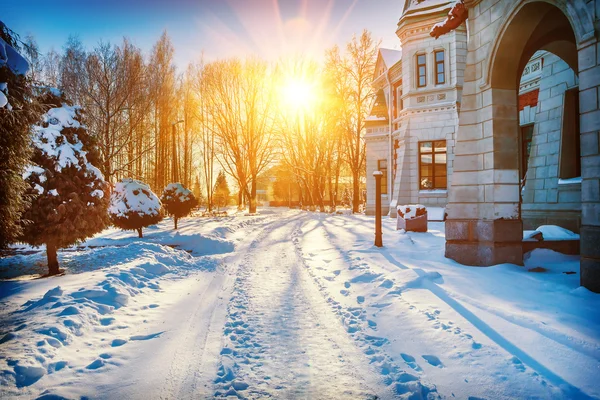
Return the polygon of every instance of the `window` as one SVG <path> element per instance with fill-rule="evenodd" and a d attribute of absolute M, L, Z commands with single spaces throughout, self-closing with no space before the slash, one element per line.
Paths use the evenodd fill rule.
<path fill-rule="evenodd" d="M 435 80 L 436 84 L 444 84 L 445 82 L 445 73 L 444 54 L 445 54 L 443 50 L 439 50 L 441 51 L 435 51 L 434 54 L 435 60 L 436 78 Z"/>
<path fill-rule="evenodd" d="M 387 188 L 388 190 L 387 179 L 387 160 L 383 159 L 384 160 L 378 160 L 378 170 L 382 172 L 383 174 L 381 178 L 381 194 L 386 194 L 388 193 Z"/>
<path fill-rule="evenodd" d="M 420 184 L 420 190 L 447 189 L 447 164 L 446 157 L 447 153 L 446 146 L 446 140 L 436 141 L 419 142 L 419 162 Z"/>
<path fill-rule="evenodd" d="M 425 87 L 427 83 L 426 74 L 426 55 L 424 54 L 419 54 L 421 55 L 417 55 L 417 87 Z"/>
<path fill-rule="evenodd" d="M 566 91 L 564 95 L 563 123 L 561 135 L 560 155 L 559 166 L 559 178 L 565 179 L 581 177 L 580 135 L 579 118 L 579 89 L 575 88 Z"/>
<path fill-rule="evenodd" d="M 528 167 L 528 162 L 531 150 L 531 145 L 534 125 L 530 124 L 521 127 L 521 166 L 520 170 L 521 172 L 520 176 L 521 180 L 525 177 Z"/>
<path fill-rule="evenodd" d="M 398 112 L 398 116 L 401 111 L 402 111 L 403 107 L 403 102 L 402 97 L 403 93 L 402 86 L 399 86 L 397 89 L 397 98 L 396 105 Z"/>

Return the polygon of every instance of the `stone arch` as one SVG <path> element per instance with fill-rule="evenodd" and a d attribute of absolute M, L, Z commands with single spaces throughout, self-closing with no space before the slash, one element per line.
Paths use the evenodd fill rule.
<path fill-rule="evenodd" d="M 502 11 L 506 16 L 501 27 L 498 29 L 497 38 L 490 51 L 487 64 L 483 74 L 483 81 L 482 85 L 486 86 L 491 84 L 492 69 L 494 65 L 498 65 L 496 57 L 500 51 L 499 47 L 503 42 L 504 35 L 515 22 L 515 18 L 523 18 L 527 16 L 527 21 L 533 28 L 545 15 L 537 12 L 531 13 L 522 13 L 523 9 L 535 5 L 535 11 L 539 11 L 539 5 L 544 3 L 561 11 L 561 15 L 568 21 L 575 40 L 574 43 L 577 47 L 595 38 L 595 31 L 592 17 L 583 0 L 575 0 L 571 1 L 561 0 L 524 0 L 526 1 L 505 2 L 505 7 Z M 552 52 L 568 62 L 572 69 L 576 70 L 576 58 L 567 57 L 561 49 L 556 47 L 544 49 Z M 524 55 L 525 64 L 533 52 L 528 57 Z"/>
<path fill-rule="evenodd" d="M 583 0 L 500 0 L 485 2 L 464 0 L 469 8 L 469 27 L 473 34 L 470 38 L 463 91 L 463 98 L 455 151 L 455 165 L 453 181 L 449 194 L 448 220 L 446 226 L 446 256 L 465 264 L 476 265 L 491 265 L 505 262 L 522 263 L 522 227 L 518 164 L 519 132 L 517 103 L 519 79 L 530 57 L 538 50 L 548 50 L 566 61 L 580 77 L 580 96 L 584 109 L 581 115 L 582 150 L 584 147 L 584 134 L 591 146 L 585 160 L 582 152 L 582 171 L 587 164 L 582 183 L 582 219 L 587 219 L 588 227 L 582 226 L 581 252 L 582 256 L 582 285 L 600 292 L 600 249 L 598 243 L 600 239 L 600 159 L 599 149 L 600 111 L 593 91 L 598 89 L 600 70 L 596 55 L 597 40 L 594 27 L 600 17 L 592 17 Z M 587 97 L 582 95 L 583 90 L 591 90 Z"/>

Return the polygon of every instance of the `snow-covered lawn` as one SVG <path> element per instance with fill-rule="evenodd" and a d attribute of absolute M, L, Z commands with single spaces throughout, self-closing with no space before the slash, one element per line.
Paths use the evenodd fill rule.
<path fill-rule="evenodd" d="M 538 249 L 528 256 L 525 267 L 506 264 L 488 268 L 465 267 L 444 258 L 444 223 L 430 221 L 428 233 L 398 233 L 393 219 L 384 219 L 384 248 L 373 247 L 373 217 L 323 214 L 281 209 L 262 209 L 259 215 L 182 219 L 176 232 L 170 218 L 145 230 L 145 237 L 139 240 L 136 233 L 109 229 L 81 245 L 58 253 L 65 276 L 35 279 L 29 274 L 45 273 L 44 253 L 24 253 L 0 259 L 0 276 L 11 279 L 0 281 L 0 398 L 21 396 L 27 398 L 204 398 L 234 396 L 242 398 L 454 398 L 600 398 L 600 296 L 579 287 L 579 258 Z M 527 272 L 528 268 L 545 267 L 546 273 Z"/>

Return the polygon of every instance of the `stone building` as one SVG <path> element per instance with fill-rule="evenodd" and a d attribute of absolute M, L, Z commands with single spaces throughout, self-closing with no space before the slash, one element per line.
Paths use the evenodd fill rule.
<path fill-rule="evenodd" d="M 506 262 L 522 264 L 522 231 L 549 222 L 579 232 L 581 236 L 581 283 L 594 291 L 600 291 L 600 111 L 598 102 L 600 81 L 600 0 L 466 0 L 462 3 L 437 0 L 406 0 L 397 30 L 402 46 L 402 53 L 380 52 L 374 86 L 378 91 L 377 101 L 366 127 L 368 211 L 372 211 L 373 191 L 372 170 L 389 167 L 384 203 L 395 209 L 396 204 L 417 202 L 430 205 L 446 204 L 446 256 L 467 265 L 490 265 Z M 435 26 L 444 33 L 437 40 L 428 35 Z M 460 25 L 462 5 L 467 22 Z M 444 77 L 436 77 L 441 69 Z M 437 51 L 444 51 L 438 60 Z"/>

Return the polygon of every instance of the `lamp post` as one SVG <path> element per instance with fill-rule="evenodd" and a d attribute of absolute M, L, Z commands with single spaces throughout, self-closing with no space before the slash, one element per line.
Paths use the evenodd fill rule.
<path fill-rule="evenodd" d="M 374 171 L 373 175 L 375 178 L 375 184 L 376 188 L 375 193 L 376 206 L 375 221 L 375 241 L 374 245 L 377 247 L 383 247 L 382 238 L 382 224 L 381 219 L 382 215 L 381 196 L 381 180 L 384 172 L 378 171 Z"/>
<path fill-rule="evenodd" d="M 178 164 L 177 154 L 176 135 L 176 125 L 185 121 L 180 120 L 172 123 L 172 153 L 173 151 L 172 158 L 172 182 L 174 183 L 179 181 Z"/>

